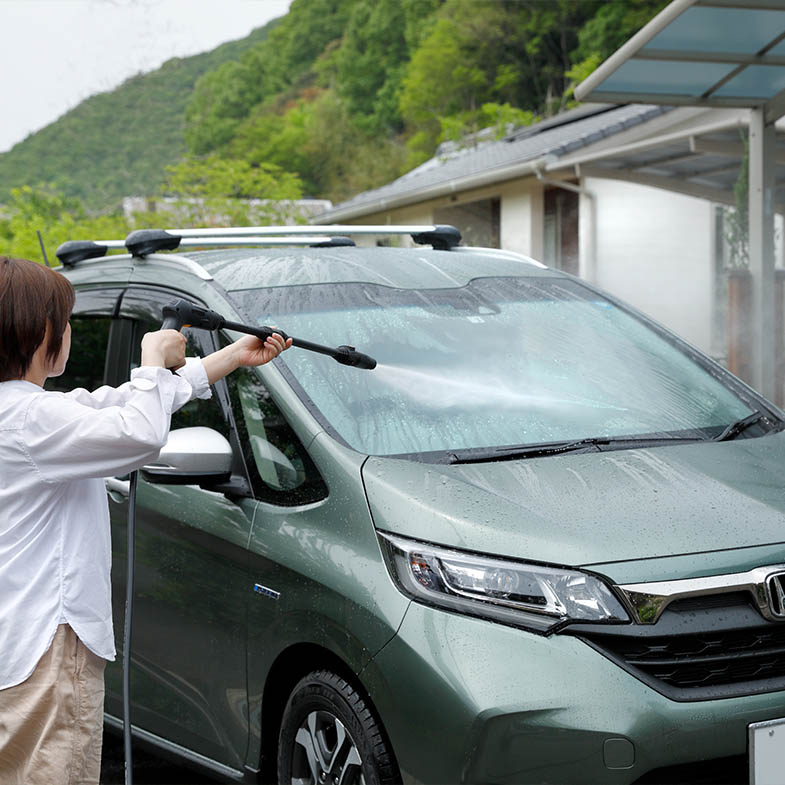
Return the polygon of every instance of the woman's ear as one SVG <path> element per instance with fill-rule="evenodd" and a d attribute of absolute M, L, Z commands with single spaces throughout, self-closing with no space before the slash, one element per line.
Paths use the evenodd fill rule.
<path fill-rule="evenodd" d="M 60 351 L 52 364 L 48 377 L 56 377 L 61 375 L 64 371 L 70 354 L 71 342 L 71 329 L 70 322 L 67 322 L 65 330 L 62 337 Z M 49 321 L 47 324 L 47 336 L 51 327 Z M 44 343 L 48 343 L 46 337 Z"/>

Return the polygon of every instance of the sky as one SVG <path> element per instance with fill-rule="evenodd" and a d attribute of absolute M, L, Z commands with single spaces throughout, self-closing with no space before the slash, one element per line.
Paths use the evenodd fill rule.
<path fill-rule="evenodd" d="M 2 47 L 2 65 L 0 69 L 0 152 L 6 151 L 29 134 L 47 125 L 91 95 L 112 89 L 133 75 L 153 70 L 172 57 L 181 57 L 209 50 L 224 42 L 244 37 L 252 30 L 287 12 L 291 0 L 0 0 L 0 43 Z"/>

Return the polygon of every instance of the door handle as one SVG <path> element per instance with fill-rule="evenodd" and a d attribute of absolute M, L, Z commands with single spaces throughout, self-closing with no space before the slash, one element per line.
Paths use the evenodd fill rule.
<path fill-rule="evenodd" d="M 122 480 L 115 477 L 104 478 L 105 487 L 108 493 L 111 495 L 113 494 L 127 499 L 130 494 L 130 481 L 126 480 Z"/>

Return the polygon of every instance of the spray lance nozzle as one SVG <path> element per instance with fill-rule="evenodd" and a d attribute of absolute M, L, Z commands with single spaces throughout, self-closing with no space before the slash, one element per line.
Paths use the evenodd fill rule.
<path fill-rule="evenodd" d="M 334 359 L 338 362 L 345 365 L 371 370 L 375 368 L 377 364 L 376 360 L 368 355 L 357 351 L 354 347 L 346 345 L 340 345 L 335 350 Z"/>
<path fill-rule="evenodd" d="M 180 299 L 163 306 L 163 321 L 160 329 L 181 329 L 188 326 L 200 329 L 213 330 L 224 328 L 252 335 L 264 340 L 276 332 L 286 341 L 290 337 L 280 329 L 266 326 L 251 326 L 229 321 L 216 312 L 194 305 L 187 301 Z M 369 370 L 374 369 L 377 364 L 375 359 L 358 351 L 353 346 L 343 345 L 333 348 L 292 337 L 292 346 L 329 356 L 342 364 Z"/>

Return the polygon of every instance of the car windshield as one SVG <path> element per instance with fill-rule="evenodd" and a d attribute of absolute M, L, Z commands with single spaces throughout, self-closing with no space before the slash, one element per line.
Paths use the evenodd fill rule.
<path fill-rule="evenodd" d="M 334 430 L 355 450 L 374 455 L 416 454 L 522 444 L 529 445 L 598 437 L 711 437 L 752 411 L 735 393 L 698 362 L 644 322 L 575 281 L 560 278 L 506 277 L 473 279 L 464 287 L 416 290 L 365 284 L 319 284 L 233 292 L 257 324 L 277 325 L 293 336 L 333 347 L 348 343 L 379 361 L 375 371 L 342 366 L 329 357 L 293 348 L 281 358 L 299 386 Z"/>

